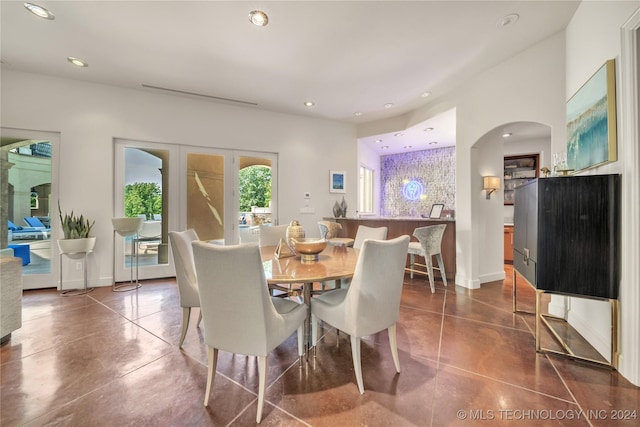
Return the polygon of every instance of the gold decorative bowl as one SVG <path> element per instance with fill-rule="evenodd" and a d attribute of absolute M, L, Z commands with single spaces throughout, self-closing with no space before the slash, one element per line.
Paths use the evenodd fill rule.
<path fill-rule="evenodd" d="M 305 238 L 301 238 L 297 239 L 293 238 L 291 240 L 297 253 L 301 255 L 301 261 L 304 262 L 317 261 L 319 253 L 323 251 L 327 247 L 327 242 L 325 239 Z"/>

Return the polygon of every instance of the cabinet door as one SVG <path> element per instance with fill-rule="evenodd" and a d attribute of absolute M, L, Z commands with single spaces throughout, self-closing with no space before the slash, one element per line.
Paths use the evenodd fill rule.
<path fill-rule="evenodd" d="M 513 226 L 504 226 L 504 258 L 505 262 L 513 262 Z"/>

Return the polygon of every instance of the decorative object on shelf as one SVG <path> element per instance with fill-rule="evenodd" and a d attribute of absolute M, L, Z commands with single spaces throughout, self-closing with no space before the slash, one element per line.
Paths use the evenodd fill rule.
<path fill-rule="evenodd" d="M 292 220 L 286 230 L 285 234 L 287 242 L 289 246 L 294 247 L 292 239 L 297 238 L 305 238 L 305 232 L 303 228 L 297 220 Z"/>
<path fill-rule="evenodd" d="M 340 205 L 341 211 L 341 217 L 346 217 L 347 209 L 347 204 L 343 195 L 342 200 L 342 201 Z"/>
<path fill-rule="evenodd" d="M 500 178 L 496 176 L 483 176 L 483 190 L 486 191 L 486 200 L 490 200 L 492 193 L 500 189 Z"/>
<path fill-rule="evenodd" d="M 566 105 L 567 121 L 567 154 L 565 170 L 582 170 L 617 160 L 617 152 L 615 78 L 615 59 L 607 61 L 568 101 Z"/>
<path fill-rule="evenodd" d="M 330 170 L 330 193 L 346 193 L 346 172 L 340 171 Z"/>
<path fill-rule="evenodd" d="M 294 238 L 292 240 L 295 251 L 301 255 L 301 263 L 309 263 L 317 261 L 319 257 L 319 253 L 323 251 L 327 245 L 327 241 L 324 239 L 306 238 L 302 238 L 298 239 Z"/>
<path fill-rule="evenodd" d="M 431 219 L 440 219 L 444 206 L 444 204 L 433 204 L 430 212 L 429 217 Z"/>
<path fill-rule="evenodd" d="M 544 174 L 544 177 L 549 177 L 551 173 L 551 171 L 547 166 L 543 167 L 539 170 Z"/>
<path fill-rule="evenodd" d="M 333 213 L 335 218 L 340 218 L 342 215 L 342 209 L 340 204 L 337 200 L 334 204 L 333 209 Z"/>

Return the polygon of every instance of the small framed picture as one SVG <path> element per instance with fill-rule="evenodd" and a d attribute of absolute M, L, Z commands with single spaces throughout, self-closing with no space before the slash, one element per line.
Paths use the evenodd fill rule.
<path fill-rule="evenodd" d="M 340 171 L 330 170 L 330 193 L 346 193 L 346 174 L 344 171 Z"/>
<path fill-rule="evenodd" d="M 440 219 L 444 206 L 444 204 L 433 204 L 430 212 L 429 217 L 431 219 Z"/>

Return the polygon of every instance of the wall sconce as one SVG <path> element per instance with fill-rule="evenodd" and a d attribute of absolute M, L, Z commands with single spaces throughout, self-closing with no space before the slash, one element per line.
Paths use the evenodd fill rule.
<path fill-rule="evenodd" d="M 496 176 L 484 176 L 483 179 L 483 188 L 486 192 L 486 199 L 488 200 L 490 199 L 490 195 L 497 190 L 500 189 L 500 178 Z"/>

